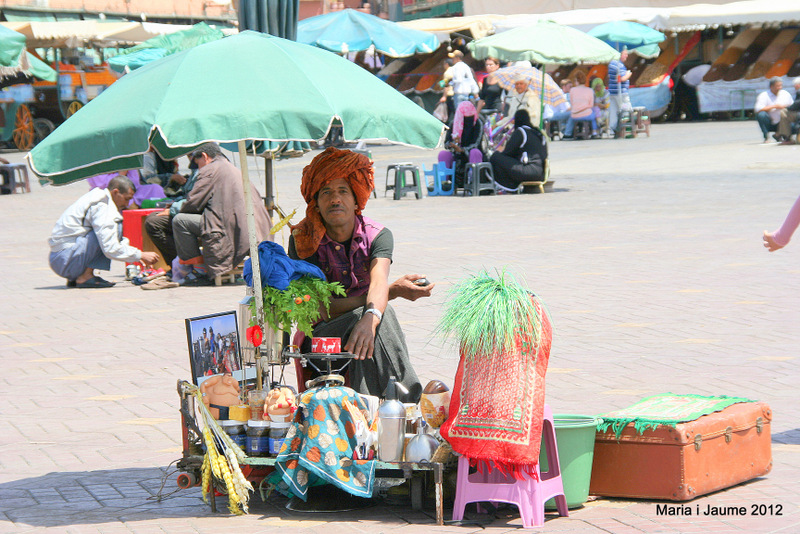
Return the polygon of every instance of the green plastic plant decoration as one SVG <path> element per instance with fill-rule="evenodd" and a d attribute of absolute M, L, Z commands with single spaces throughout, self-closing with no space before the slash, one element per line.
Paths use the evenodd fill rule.
<path fill-rule="evenodd" d="M 329 282 L 314 277 L 304 276 L 299 279 L 291 281 L 286 290 L 281 290 L 268 286 L 263 288 L 263 293 L 265 321 L 269 328 L 276 330 L 290 331 L 293 325 L 308 336 L 312 335 L 313 325 L 319 320 L 322 307 L 328 312 L 332 296 L 346 296 L 344 288 L 339 282 Z M 250 303 L 251 315 L 251 325 L 256 324 L 255 299 Z"/>
<path fill-rule="evenodd" d="M 510 274 L 503 270 L 494 278 L 484 271 L 456 283 L 449 292 L 443 315 L 437 327 L 437 331 L 446 337 L 455 339 L 458 343 L 461 353 L 468 359 L 495 353 L 503 353 L 514 350 L 516 346 L 516 335 L 520 328 L 533 328 L 532 337 L 538 344 L 540 334 L 541 319 L 531 299 L 535 296 Z"/>

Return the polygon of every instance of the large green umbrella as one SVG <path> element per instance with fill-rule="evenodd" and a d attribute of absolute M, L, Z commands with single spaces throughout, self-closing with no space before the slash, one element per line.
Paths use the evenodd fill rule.
<path fill-rule="evenodd" d="M 576 29 L 549 21 L 541 21 L 533 25 L 520 27 L 472 42 L 468 45 L 474 57 L 481 59 L 492 56 L 505 61 L 519 61 L 526 60 L 544 65 L 549 64 L 594 63 L 607 63 L 619 57 L 619 53 L 602 41 Z M 543 124 L 543 111 L 540 116 Z M 543 108 L 545 99 L 541 99 Z"/>
<path fill-rule="evenodd" d="M 470 42 L 468 46 L 475 57 L 480 59 L 491 56 L 507 61 L 527 60 L 535 63 L 546 64 L 597 63 L 607 63 L 619 57 L 619 53 L 602 41 L 576 29 L 549 21 L 541 21 L 533 25 L 520 27 L 475 41 Z"/>
<path fill-rule="evenodd" d="M 341 120 L 345 141 L 386 139 L 391 142 L 431 148 L 437 146 L 443 130 L 443 124 L 394 89 L 355 64 L 321 49 L 249 31 L 163 58 L 126 75 L 91 101 L 32 150 L 28 156 L 32 170 L 43 179 L 54 184 L 65 184 L 96 174 L 140 167 L 143 155 L 152 143 L 164 158 L 179 157 L 204 141 L 232 142 L 244 139 L 278 141 L 316 141 L 324 138 L 334 120 Z"/>
<path fill-rule="evenodd" d="M 174 158 L 207 141 L 238 142 L 248 215 L 258 321 L 263 319 L 260 273 L 244 140 L 288 141 L 310 141 L 324 138 L 334 120 L 341 121 L 345 140 L 386 140 L 397 143 L 432 148 L 438 145 L 443 135 L 444 125 L 394 89 L 355 64 L 324 50 L 255 32 L 246 32 L 202 45 L 151 63 L 123 77 L 73 115 L 27 155 L 33 173 L 54 184 L 64 184 L 97 174 L 142 166 L 142 157 L 151 143 L 164 158 Z"/>

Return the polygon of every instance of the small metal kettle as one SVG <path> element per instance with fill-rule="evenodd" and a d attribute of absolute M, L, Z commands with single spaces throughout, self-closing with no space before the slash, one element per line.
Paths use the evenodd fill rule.
<path fill-rule="evenodd" d="M 427 425 L 422 418 L 419 422 L 417 433 L 409 442 L 406 447 L 405 456 L 405 461 L 418 463 L 423 462 L 429 462 L 437 449 L 439 444 L 437 440 L 425 431 Z"/>
<path fill-rule="evenodd" d="M 397 384 L 395 377 L 390 377 L 389 384 L 385 393 L 385 399 L 378 409 L 377 413 L 378 421 L 378 459 L 387 462 L 398 462 L 402 461 L 405 438 L 406 410 L 403 404 L 397 399 L 396 388 L 399 387 L 405 390 L 401 384 Z"/>

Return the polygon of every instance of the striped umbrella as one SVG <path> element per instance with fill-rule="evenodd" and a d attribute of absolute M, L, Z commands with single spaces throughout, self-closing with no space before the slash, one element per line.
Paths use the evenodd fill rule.
<path fill-rule="evenodd" d="M 510 90 L 518 79 L 522 78 L 528 80 L 531 88 L 540 95 L 540 97 L 544 103 L 555 107 L 566 102 L 566 97 L 558 85 L 549 74 L 544 74 L 544 92 L 542 92 L 542 72 L 538 69 L 534 67 L 520 66 L 512 66 L 499 69 L 493 74 L 494 78 L 503 89 Z"/>

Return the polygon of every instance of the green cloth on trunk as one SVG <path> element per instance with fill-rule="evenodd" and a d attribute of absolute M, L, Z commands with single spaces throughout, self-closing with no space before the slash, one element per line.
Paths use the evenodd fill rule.
<path fill-rule="evenodd" d="M 601 419 L 597 426 L 598 431 L 605 432 L 610 426 L 615 433 L 618 440 L 623 430 L 629 423 L 633 423 L 636 431 L 640 434 L 650 427 L 654 429 L 660 425 L 675 426 L 679 423 L 692 421 L 711 413 L 720 411 L 736 403 L 749 402 L 756 402 L 749 399 L 739 397 L 717 396 L 704 396 L 693 394 L 678 395 L 670 393 L 665 393 L 644 398 L 632 406 L 600 415 Z"/>

